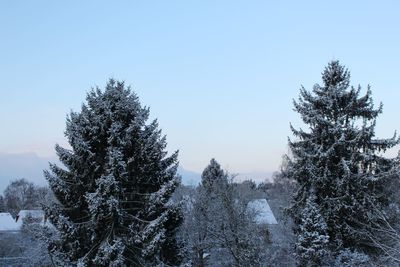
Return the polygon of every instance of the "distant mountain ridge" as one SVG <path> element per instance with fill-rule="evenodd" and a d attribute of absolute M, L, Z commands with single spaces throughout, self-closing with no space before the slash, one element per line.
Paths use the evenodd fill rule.
<path fill-rule="evenodd" d="M 50 158 L 41 157 L 32 152 L 26 153 L 17 153 L 13 154 L 9 153 L 0 153 L 0 194 L 2 194 L 4 190 L 10 182 L 17 179 L 24 178 L 38 185 L 42 186 L 48 184 L 43 174 L 43 170 L 48 169 L 50 162 L 60 163 L 59 162 L 56 157 Z M 179 165 L 177 173 L 181 176 L 183 185 L 197 186 L 201 181 L 201 173 L 185 169 L 185 168 Z M 239 173 L 234 180 L 241 181 L 251 179 L 258 183 L 272 178 L 272 173 L 268 172 L 249 172 L 247 173 Z"/>
<path fill-rule="evenodd" d="M 244 181 L 245 180 L 252 180 L 257 183 L 266 182 L 266 181 L 271 182 L 273 181 L 273 176 L 274 172 L 266 172 L 259 171 L 255 172 L 248 172 L 238 173 L 236 177 L 235 176 L 235 181 L 240 182 Z"/>
<path fill-rule="evenodd" d="M 0 153 L 0 193 L 2 193 L 9 183 L 14 180 L 23 178 L 36 184 L 42 186 L 48 184 L 43 174 L 43 170 L 48 168 L 49 161 L 56 161 L 52 158 L 46 158 L 40 157 L 34 153 L 17 153 L 19 154 Z"/>
<path fill-rule="evenodd" d="M 272 182 L 273 172 L 245 172 L 241 173 L 233 173 L 234 177 L 235 175 L 234 181 L 239 182 L 241 182 L 247 180 L 252 180 L 257 183 L 259 183 L 267 181 Z M 178 173 L 182 178 L 182 184 L 186 185 L 197 186 L 201 181 L 201 175 L 200 173 L 184 169 L 183 167 L 179 166 L 178 169 Z"/>
<path fill-rule="evenodd" d="M 177 173 L 181 176 L 182 180 L 182 184 L 187 185 L 193 186 L 197 186 L 201 181 L 201 174 L 193 171 L 187 170 L 180 166 L 179 165 Z"/>
<path fill-rule="evenodd" d="M 43 174 L 43 170 L 48 169 L 50 162 L 60 163 L 56 158 L 46 158 L 38 156 L 36 153 L 30 152 L 28 153 L 0 153 L 0 194 L 2 194 L 4 190 L 11 181 L 23 178 L 36 184 L 42 186 L 48 184 Z M 182 178 L 182 184 L 196 186 L 201 180 L 201 174 L 179 167 L 178 169 L 178 173 Z"/>

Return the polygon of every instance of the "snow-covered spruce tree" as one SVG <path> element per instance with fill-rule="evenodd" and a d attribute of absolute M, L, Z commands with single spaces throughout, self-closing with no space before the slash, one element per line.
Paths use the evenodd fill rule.
<path fill-rule="evenodd" d="M 388 177 L 387 173 L 393 165 L 393 160 L 382 157 L 379 153 L 396 145 L 398 141 L 395 136 L 390 139 L 374 139 L 376 118 L 382 112 L 382 104 L 376 110 L 373 105 L 370 88 L 364 96 L 359 96 L 361 89 L 359 85 L 357 89 L 349 86 L 350 76 L 348 70 L 337 61 L 331 61 L 322 73 L 323 84 L 314 86 L 312 93 L 301 87 L 299 100 L 294 102 L 294 110 L 300 114 L 303 121 L 309 128 L 308 132 L 291 128 L 296 140 L 289 142 L 292 156 L 288 166 L 288 176 L 298 182 L 298 189 L 295 193 L 293 203 L 289 211 L 296 225 L 301 224 L 301 217 L 311 192 L 315 193 L 315 204 L 327 225 L 327 231 L 329 238 L 329 246 L 332 252 L 337 252 L 343 249 L 359 249 L 368 253 L 373 252 L 374 248 L 363 233 L 365 229 L 370 227 L 377 218 L 373 211 L 373 207 L 381 209 L 387 204 L 387 196 L 384 191 Z M 299 234 L 300 229 L 296 227 L 295 232 Z"/>
<path fill-rule="evenodd" d="M 49 246 L 50 250 L 68 265 L 91 266 L 141 266 L 161 264 L 176 265 L 178 260 L 177 244 L 174 235 L 181 221 L 180 209 L 170 201 L 170 197 L 179 183 L 179 179 L 176 175 L 177 165 L 177 152 L 167 157 L 165 136 L 162 136 L 156 120 L 148 124 L 149 109 L 141 106 L 137 96 L 121 82 L 110 79 L 104 91 L 97 88 L 87 94 L 87 104 L 83 104 L 80 112 L 72 112 L 67 119 L 66 133 L 71 149 L 67 149 L 56 145 L 56 151 L 65 168 L 50 163 L 50 170 L 44 173 L 58 201 L 45 209 L 47 215 L 59 232 L 60 239 Z"/>
<path fill-rule="evenodd" d="M 300 266 L 320 266 L 323 264 L 324 260 L 329 254 L 327 247 L 329 240 L 327 233 L 327 226 L 315 202 L 315 195 L 311 194 L 306 201 L 305 207 L 301 216 L 301 221 L 299 227 L 299 233 L 297 237 L 297 241 L 295 245 L 299 263 Z"/>

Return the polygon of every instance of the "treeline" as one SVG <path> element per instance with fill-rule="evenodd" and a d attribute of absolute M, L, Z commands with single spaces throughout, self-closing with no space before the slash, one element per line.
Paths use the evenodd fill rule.
<path fill-rule="evenodd" d="M 26 180 L 27 179 L 21 178 L 23 179 L 17 179 L 13 181 L 7 186 L 2 195 L 0 195 L 0 212 L 8 212 L 15 218 L 19 211 L 22 210 L 41 209 L 42 205 L 51 198 L 51 191 L 48 187 L 44 186 L 38 186 L 33 183 Z"/>
<path fill-rule="evenodd" d="M 293 105 L 306 126 L 306 130 L 290 127 L 295 138 L 289 140 L 290 154 L 285 156 L 281 170 L 275 177 L 274 183 L 264 183 L 258 186 L 251 182 L 237 183 L 213 158 L 203 172 L 201 184 L 196 188 L 183 187 L 177 174 L 178 151 L 168 154 L 165 149 L 167 144 L 156 121 L 149 121 L 149 109 L 142 106 L 134 92 L 122 82 L 110 80 L 104 90 L 96 88 L 89 92 L 80 112 L 71 112 L 68 118 L 65 133 L 72 148 L 55 147 L 63 167 L 52 164 L 45 174 L 55 199 L 42 206 L 55 229 L 42 233 L 53 265 L 98 266 L 397 266 L 400 261 L 399 178 L 399 160 L 382 157 L 383 152 L 399 143 L 399 138 L 380 139 L 375 137 L 376 120 L 382 111 L 382 105 L 374 106 L 370 87 L 363 95 L 361 87 L 350 87 L 350 72 L 337 61 L 331 61 L 323 71 L 321 85 L 317 84 L 310 90 L 301 87 L 299 99 Z M 267 198 L 277 215 L 279 224 L 274 226 L 256 224 L 256 213 L 249 209 L 249 202 L 256 198 Z"/>

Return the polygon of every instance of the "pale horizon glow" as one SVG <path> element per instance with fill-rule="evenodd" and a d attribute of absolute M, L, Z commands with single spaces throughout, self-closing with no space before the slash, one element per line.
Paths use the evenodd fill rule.
<path fill-rule="evenodd" d="M 0 3 L 0 33 L 2 37 L 0 44 L 0 78 L 0 119 L 2 130 L 0 134 L 0 153 L 35 153 L 41 157 L 55 158 L 54 145 L 68 146 L 64 133 L 66 117 L 70 110 L 79 111 L 87 92 L 94 86 L 104 87 L 109 78 L 124 80 L 138 95 L 142 104 L 150 107 L 151 118 L 158 118 L 160 127 L 167 136 L 168 151 L 180 150 L 179 161 L 185 169 L 201 172 L 211 159 L 215 158 L 225 168 L 232 172 L 273 172 L 278 170 L 283 156 L 287 151 L 287 138 L 292 136 L 289 127 L 290 122 L 296 127 L 302 126 L 300 118 L 292 109 L 292 100 L 297 99 L 301 85 L 311 91 L 313 84 L 321 82 L 320 73 L 330 60 L 338 59 L 350 69 L 352 86 L 361 85 L 363 94 L 370 83 L 376 106 L 383 101 L 384 109 L 377 121 L 376 136 L 382 138 L 391 137 L 395 130 L 400 130 L 398 115 L 399 90 L 400 34 L 399 2 L 393 1 L 311 1 L 307 2 L 281 1 L 274 3 L 267 1 L 202 1 L 194 4 L 184 1 L 146 2 L 124 1 L 113 3 L 104 1 L 88 2 L 57 2 L 51 1 L 19 2 L 9 1 Z M 397 155 L 398 147 L 386 154 L 391 157 Z"/>

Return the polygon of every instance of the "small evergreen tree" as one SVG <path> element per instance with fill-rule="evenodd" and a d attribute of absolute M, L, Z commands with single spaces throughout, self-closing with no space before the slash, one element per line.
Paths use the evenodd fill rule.
<path fill-rule="evenodd" d="M 296 249 L 297 254 L 299 258 L 299 262 L 301 266 L 321 266 L 324 260 L 329 254 L 327 250 L 327 245 L 329 241 L 329 238 L 327 234 L 327 226 L 323 218 L 320 213 L 318 208 L 315 202 L 315 197 L 312 193 L 306 201 L 305 207 L 301 216 L 301 221 L 299 227 L 299 235 L 297 236 Z"/>
<path fill-rule="evenodd" d="M 301 87 L 299 101 L 294 101 L 294 110 L 300 114 L 303 121 L 308 127 L 309 131 L 297 130 L 291 126 L 292 131 L 297 140 L 293 141 L 289 140 L 292 156 L 288 166 L 288 177 L 297 181 L 298 189 L 294 196 L 293 204 L 289 210 L 296 225 L 300 225 L 307 200 L 312 192 L 316 195 L 314 202 L 327 226 L 330 248 L 334 251 L 340 251 L 344 248 L 356 249 L 358 248 L 373 252 L 373 246 L 365 240 L 364 230 L 372 225 L 372 221 L 377 219 L 373 212 L 373 207 L 380 209 L 387 204 L 387 197 L 385 193 L 385 185 L 387 181 L 387 174 L 393 165 L 393 160 L 382 157 L 379 153 L 397 144 L 398 140 L 394 137 L 390 139 L 374 139 L 376 118 L 382 112 L 382 105 L 375 109 L 372 101 L 370 87 L 365 95 L 360 97 L 360 86 L 356 89 L 350 86 L 350 75 L 347 69 L 336 61 L 331 61 L 322 74 L 323 85 L 315 85 L 312 93 Z M 300 230 L 297 226 L 295 230 L 299 235 Z"/>
<path fill-rule="evenodd" d="M 57 202 L 45 208 L 47 216 L 59 232 L 59 240 L 49 245 L 51 252 L 61 261 L 68 265 L 93 266 L 132 266 L 155 265 L 161 263 L 176 265 L 178 261 L 178 247 L 175 241 L 175 231 L 181 220 L 180 209 L 169 200 L 179 182 L 176 172 L 177 168 L 177 152 L 167 157 L 165 136 L 162 136 L 156 120 L 148 124 L 149 109 L 141 106 L 137 96 L 121 82 L 110 80 L 104 91 L 94 88 L 87 96 L 87 104 L 83 104 L 80 113 L 72 112 L 68 118 L 65 134 L 72 149 L 67 149 L 56 145 L 56 151 L 65 168 L 50 163 L 50 170 L 45 170 L 45 175 L 56 198 Z"/>

